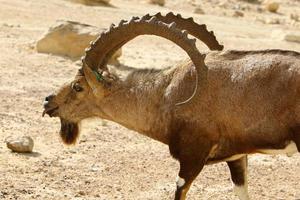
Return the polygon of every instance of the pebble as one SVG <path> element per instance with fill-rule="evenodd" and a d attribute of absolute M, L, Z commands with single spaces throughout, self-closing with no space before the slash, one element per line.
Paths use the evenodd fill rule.
<path fill-rule="evenodd" d="M 164 6 L 165 4 L 165 0 L 149 0 L 149 3 L 154 4 L 156 4 L 160 6 Z"/>
<path fill-rule="evenodd" d="M 240 11 L 236 11 L 233 13 L 233 17 L 244 17 L 244 13 Z"/>
<path fill-rule="evenodd" d="M 300 32 L 298 33 L 294 32 L 294 34 L 292 31 L 291 33 L 287 33 L 284 37 L 284 40 L 290 42 L 295 42 L 300 43 Z"/>
<path fill-rule="evenodd" d="M 270 1 L 266 1 L 265 4 L 267 10 L 271 12 L 276 13 L 278 10 L 280 6 L 279 3 L 269 0 Z"/>
<path fill-rule="evenodd" d="M 290 19 L 295 20 L 293 21 L 299 22 L 300 20 L 300 16 L 297 14 L 290 14 Z"/>
<path fill-rule="evenodd" d="M 280 19 L 276 18 L 269 18 L 265 20 L 265 23 L 268 24 L 281 24 L 281 23 Z"/>
<path fill-rule="evenodd" d="M 204 10 L 199 6 L 198 6 L 194 9 L 194 13 L 199 14 L 205 14 Z"/>

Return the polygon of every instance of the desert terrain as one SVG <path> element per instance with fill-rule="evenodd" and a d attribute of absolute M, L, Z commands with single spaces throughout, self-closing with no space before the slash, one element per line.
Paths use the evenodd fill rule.
<path fill-rule="evenodd" d="M 122 19 L 129 19 L 133 16 L 141 16 L 147 13 L 170 12 L 180 13 L 185 17 L 194 17 L 195 21 L 201 24 L 207 24 L 209 30 L 213 30 L 225 49 L 261 49 L 276 48 L 300 51 L 300 43 L 284 41 L 281 36 L 287 32 L 300 31 L 300 22 L 292 18 L 291 14 L 300 14 L 300 0 L 280 0 L 280 8 L 276 14 L 265 10 L 263 5 L 239 0 L 203 0 L 167 0 L 165 6 L 154 5 L 138 0 L 111 0 L 111 6 L 89 6 L 62 0 L 16 0 L 10 1 L 0 0 L 0 148 L 0 199 L 25 200 L 108 200 L 115 199 L 138 200 L 155 200 L 172 199 L 175 191 L 175 181 L 179 167 L 177 161 L 171 158 L 167 146 L 138 134 L 112 122 L 100 120 L 87 121 L 83 123 L 82 132 L 76 146 L 63 146 L 58 134 L 60 124 L 57 118 L 42 117 L 42 103 L 45 97 L 66 82 L 73 79 L 81 63 L 64 57 L 38 53 L 35 48 L 37 40 L 58 20 L 71 20 L 104 28 L 109 27 L 111 23 L 117 23 Z M 289 157 L 282 155 L 273 156 L 257 155 L 249 155 L 249 192 L 252 200 L 300 200 L 300 153 Z M 170 42 L 156 37 L 146 36 L 136 38 L 124 47 L 120 62 L 133 67 L 161 68 L 174 65 L 179 61 L 187 58 L 183 51 Z M 188 200 L 238 200 L 233 192 L 228 169 L 225 162 L 205 167 L 194 183 L 188 195 Z M 35 141 L 33 153 L 27 154 L 14 153 L 8 150 L 4 141 L 8 136 L 30 135 Z M 199 14 L 194 12 L 195 8 L 200 6 L 205 13 Z M 199 41 L 198 46 L 201 51 L 208 51 Z"/>

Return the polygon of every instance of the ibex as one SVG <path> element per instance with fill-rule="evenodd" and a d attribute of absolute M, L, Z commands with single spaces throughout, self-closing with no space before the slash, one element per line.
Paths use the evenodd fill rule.
<path fill-rule="evenodd" d="M 98 117 L 116 122 L 128 128 L 168 145 L 172 156 L 179 161 L 180 165 L 175 196 L 175 200 L 184 200 L 193 181 L 205 165 L 225 161 L 229 166 L 236 193 L 241 200 L 249 199 L 247 188 L 247 155 L 255 153 L 273 154 L 280 153 L 292 154 L 300 151 L 300 53 L 292 51 L 277 50 L 243 51 L 232 50 L 222 51 L 223 47 L 216 39 L 213 32 L 208 32 L 205 25 L 198 25 L 192 18 L 186 19 L 172 13 L 165 15 L 159 13 L 153 16 L 147 15 L 140 18 L 134 17 L 129 21 L 121 21 L 119 25 L 112 25 L 110 29 L 100 35 L 98 39 L 91 44 L 82 60 L 83 65 L 72 82 L 64 86 L 55 94 L 46 97 L 43 111 L 51 117 L 59 117 L 61 122 L 60 136 L 65 144 L 73 144 L 78 136 L 80 123 L 83 119 Z M 158 70 L 144 69 L 130 69 L 124 77 L 112 72 L 111 67 L 106 63 L 116 50 L 137 36 L 146 34 L 160 36 L 172 41 L 181 47 L 189 56 L 191 60 L 172 68 Z M 188 33 L 204 42 L 213 51 L 202 55 L 195 46 L 196 39 L 188 39 Z"/>

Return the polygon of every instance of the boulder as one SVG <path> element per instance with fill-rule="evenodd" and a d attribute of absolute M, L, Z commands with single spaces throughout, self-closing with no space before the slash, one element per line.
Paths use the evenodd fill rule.
<path fill-rule="evenodd" d="M 8 148 L 15 152 L 24 153 L 28 153 L 32 152 L 34 144 L 34 142 L 32 138 L 28 136 L 24 136 L 22 137 L 13 137 L 6 139 L 6 143 Z"/>
<path fill-rule="evenodd" d="M 72 21 L 58 21 L 55 25 L 51 27 L 48 31 L 37 43 L 36 48 L 39 53 L 49 53 L 62 56 L 68 57 L 74 60 L 80 59 L 85 53 L 85 49 L 90 46 L 90 42 L 95 40 L 101 32 L 105 31 L 105 29 L 100 29 L 96 27 Z M 123 54 L 120 48 L 112 57 L 109 63 L 112 64 L 117 62 L 117 58 Z"/>

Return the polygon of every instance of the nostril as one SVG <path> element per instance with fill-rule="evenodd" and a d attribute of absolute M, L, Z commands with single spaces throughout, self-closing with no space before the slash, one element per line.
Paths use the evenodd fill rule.
<path fill-rule="evenodd" d="M 45 101 L 49 101 L 48 102 L 52 100 L 55 95 L 52 94 L 48 96 L 45 98 Z"/>

